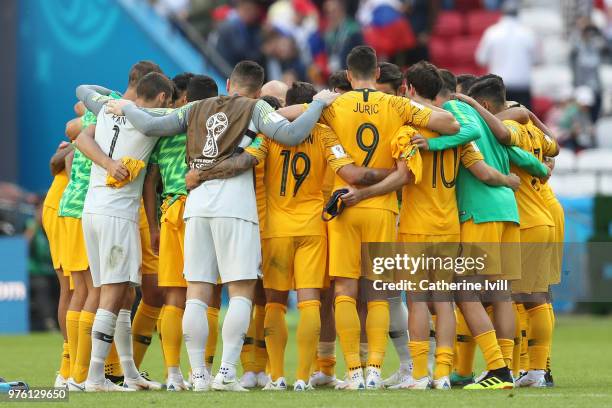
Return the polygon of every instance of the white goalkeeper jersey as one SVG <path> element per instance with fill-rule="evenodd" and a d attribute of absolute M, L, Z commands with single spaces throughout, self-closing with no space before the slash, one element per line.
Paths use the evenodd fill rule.
<path fill-rule="evenodd" d="M 89 188 L 85 200 L 83 213 L 97 214 L 123 218 L 137 222 L 139 218 L 139 209 L 146 169 L 144 167 L 135 179 L 124 186 L 117 188 L 107 186 L 107 170 L 93 163 L 91 169 L 91 174 Z M 159 138 L 146 136 L 135 128 L 125 116 L 119 116 L 108 114 L 103 109 L 98 113 L 95 135 L 95 140 L 105 154 L 115 160 L 128 157 L 142 161 L 146 164 Z"/>

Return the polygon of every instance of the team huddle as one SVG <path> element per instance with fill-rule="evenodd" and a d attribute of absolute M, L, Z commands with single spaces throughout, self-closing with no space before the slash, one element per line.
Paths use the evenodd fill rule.
<path fill-rule="evenodd" d="M 325 386 L 345 389 L 494 389 L 553 386 L 550 357 L 554 318 L 549 289 L 560 281 L 564 212 L 547 183 L 559 149 L 550 131 L 529 109 L 507 100 L 503 80 L 494 74 L 456 76 L 423 60 L 403 71 L 391 63 L 379 63 L 372 48 L 358 45 L 347 55 L 347 69 L 330 75 L 330 90 L 318 91 L 310 84 L 298 81 L 290 87 L 276 80 L 264 84 L 264 68 L 249 60 L 237 64 L 227 82 L 227 96 L 219 96 L 216 82 L 206 75 L 179 74 L 170 81 L 156 64 L 144 60 L 132 66 L 124 94 L 92 84 L 77 87 L 76 117 L 67 123 L 66 132 L 72 143 L 62 143 L 50 162 L 54 179 L 44 204 L 43 221 L 61 288 L 58 316 L 64 337 L 62 361 L 54 386 L 76 391 L 194 390 L 244 391 L 257 387 L 278 392 L 289 388 L 283 362 L 289 334 L 285 318 L 290 291 L 297 291 L 297 368 L 292 390 L 303 391 Z M 372 244 L 392 243 L 428 256 L 485 256 L 487 264 L 464 273 L 446 273 L 434 267 L 419 267 L 410 279 L 467 283 L 502 282 L 495 290 L 379 290 L 371 273 Z M 140 366 L 155 331 L 160 337 L 166 373 L 164 385 L 149 379 Z M 218 373 L 211 372 L 217 349 L 222 286 L 230 297 L 221 331 L 221 353 Z M 381 372 L 389 338 L 401 362 L 396 372 L 384 380 Z M 336 378 L 336 338 L 347 366 L 343 380 Z M 474 376 L 474 353 L 478 346 L 487 365 L 483 375 Z M 183 341 L 191 368 L 186 378 L 179 367 Z M 142 295 L 132 321 L 136 285 Z"/>

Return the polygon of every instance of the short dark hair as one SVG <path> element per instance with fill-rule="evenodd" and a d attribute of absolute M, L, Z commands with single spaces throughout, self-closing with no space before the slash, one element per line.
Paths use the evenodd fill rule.
<path fill-rule="evenodd" d="M 434 65 L 426 61 L 419 61 L 419 62 L 409 67 L 405 74 L 406 81 L 407 85 L 412 85 L 417 93 L 419 95 L 424 98 L 432 100 L 437 96 L 442 86 L 442 79 L 438 70 Z"/>
<path fill-rule="evenodd" d="M 377 83 L 382 84 L 389 84 L 395 91 L 401 86 L 403 81 L 403 77 L 401 69 L 397 65 L 387 62 L 381 62 L 378 66 L 380 69 L 380 76 L 377 80 Z"/>
<path fill-rule="evenodd" d="M 443 83 L 441 88 L 440 93 L 444 95 L 448 95 L 456 92 L 457 81 L 455 75 L 450 71 L 446 69 L 438 69 L 439 73 Z"/>
<path fill-rule="evenodd" d="M 171 97 L 173 94 L 174 86 L 173 82 L 164 75 L 157 72 L 150 72 L 141 78 L 136 87 L 136 92 L 138 97 L 148 101 L 153 99 L 158 96 L 161 92 L 165 93 L 167 97 Z"/>
<path fill-rule="evenodd" d="M 347 77 L 347 70 L 340 70 L 332 73 L 329 78 L 328 83 L 329 87 L 333 90 L 334 89 L 339 89 L 346 92 L 351 91 L 352 87 Z"/>
<path fill-rule="evenodd" d="M 461 89 L 462 93 L 466 93 L 476 80 L 477 78 L 478 77 L 472 74 L 461 74 L 456 77 L 457 85 L 457 87 L 461 86 Z"/>
<path fill-rule="evenodd" d="M 346 59 L 346 62 L 348 69 L 355 78 L 360 79 L 367 79 L 374 76 L 377 68 L 377 58 L 376 53 L 372 47 L 363 45 L 361 45 L 353 48 L 349 53 Z"/>
<path fill-rule="evenodd" d="M 468 95 L 479 101 L 484 100 L 491 102 L 499 108 L 504 106 L 506 101 L 506 89 L 502 78 L 493 74 L 488 74 L 478 78 L 468 91 Z"/>
<path fill-rule="evenodd" d="M 274 110 L 278 110 L 282 107 L 281 103 L 279 99 L 271 95 L 264 95 L 259 99 L 263 100 L 273 107 Z"/>
<path fill-rule="evenodd" d="M 138 62 L 131 67 L 129 74 L 128 86 L 136 86 L 140 80 L 142 78 L 149 73 L 153 72 L 163 74 L 163 72 L 159 66 L 155 63 L 151 61 L 145 60 Z"/>
<path fill-rule="evenodd" d="M 173 101 L 175 101 L 180 97 L 182 93 L 187 91 L 187 87 L 191 78 L 193 78 L 194 74 L 189 72 L 183 72 L 185 73 L 178 74 L 172 78 L 175 88 L 175 92 L 173 96 Z"/>
<path fill-rule="evenodd" d="M 254 61 L 244 60 L 235 65 L 230 77 L 230 81 L 235 84 L 246 89 L 250 92 L 257 92 L 262 86 L 264 82 L 264 68 Z"/>
<path fill-rule="evenodd" d="M 307 103 L 311 103 L 314 96 L 317 92 L 315 88 L 312 84 L 305 82 L 295 81 L 292 85 L 288 90 L 286 96 L 286 104 L 291 105 Z"/>
<path fill-rule="evenodd" d="M 186 89 L 187 93 L 186 96 L 187 102 L 190 102 L 209 98 L 218 96 L 218 88 L 217 84 L 214 79 L 206 75 L 194 75 L 190 80 Z"/>

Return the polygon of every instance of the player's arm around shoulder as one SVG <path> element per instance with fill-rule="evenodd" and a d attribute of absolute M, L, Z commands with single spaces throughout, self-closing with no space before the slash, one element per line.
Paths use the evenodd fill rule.
<path fill-rule="evenodd" d="M 491 186 L 505 186 L 512 189 L 514 191 L 516 191 L 520 185 L 520 178 L 514 174 L 505 175 L 500 172 L 486 163 L 483 156 L 474 141 L 462 146 L 461 155 L 461 164 L 467 169 L 480 181 Z"/>
<path fill-rule="evenodd" d="M 406 124 L 411 124 L 427 128 L 441 134 L 454 134 L 458 133 L 460 129 L 460 125 L 453 115 L 443 109 L 430 105 L 422 103 L 406 98 L 401 98 L 406 100 L 404 108 L 409 115 L 409 118 L 404 118 Z"/>
<path fill-rule="evenodd" d="M 262 135 L 258 135 L 248 147 L 243 151 L 228 158 L 210 169 L 205 170 L 195 169 L 190 169 L 185 176 L 186 186 L 188 190 L 193 190 L 206 181 L 217 179 L 226 179 L 234 177 L 256 166 L 261 160 L 265 160 L 268 150 L 268 139 Z"/>

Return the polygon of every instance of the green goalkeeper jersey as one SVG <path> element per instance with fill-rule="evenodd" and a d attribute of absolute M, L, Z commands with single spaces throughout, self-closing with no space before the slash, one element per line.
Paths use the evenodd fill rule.
<path fill-rule="evenodd" d="M 86 194 L 88 190 L 92 161 L 81 152 L 75 148 L 71 169 L 70 180 L 63 193 L 59 206 L 58 215 L 66 217 L 81 218 Z M 86 128 L 97 123 L 97 116 L 89 110 L 81 117 L 82 129 Z M 109 95 L 116 99 L 121 99 L 121 93 L 113 92 Z"/>
<path fill-rule="evenodd" d="M 453 114 L 462 127 L 456 137 L 475 133 L 481 136 L 473 140 L 484 157 L 485 163 L 502 173 L 508 175 L 510 171 L 510 162 L 523 168 L 533 175 L 542 177 L 547 175 L 547 169 L 536 157 L 514 146 L 509 148 L 499 143 L 484 120 L 475 109 L 463 102 L 455 100 L 444 103 L 443 108 Z M 503 221 L 519 223 L 519 215 L 514 193 L 510 188 L 503 186 L 490 186 L 480 181 L 465 167 L 460 166 L 456 184 L 456 190 L 460 221 L 464 222 L 472 219 L 476 223 Z M 429 150 L 445 150 L 452 137 L 441 137 L 429 140 Z"/>
<path fill-rule="evenodd" d="M 162 196 L 164 199 L 171 196 L 187 195 L 187 191 L 185 181 L 185 177 L 188 167 L 186 161 L 186 145 L 187 135 L 183 133 L 169 137 L 163 137 L 159 139 L 149 160 L 149 164 L 155 164 L 159 166 L 160 173 L 163 185 L 163 191 Z"/>

